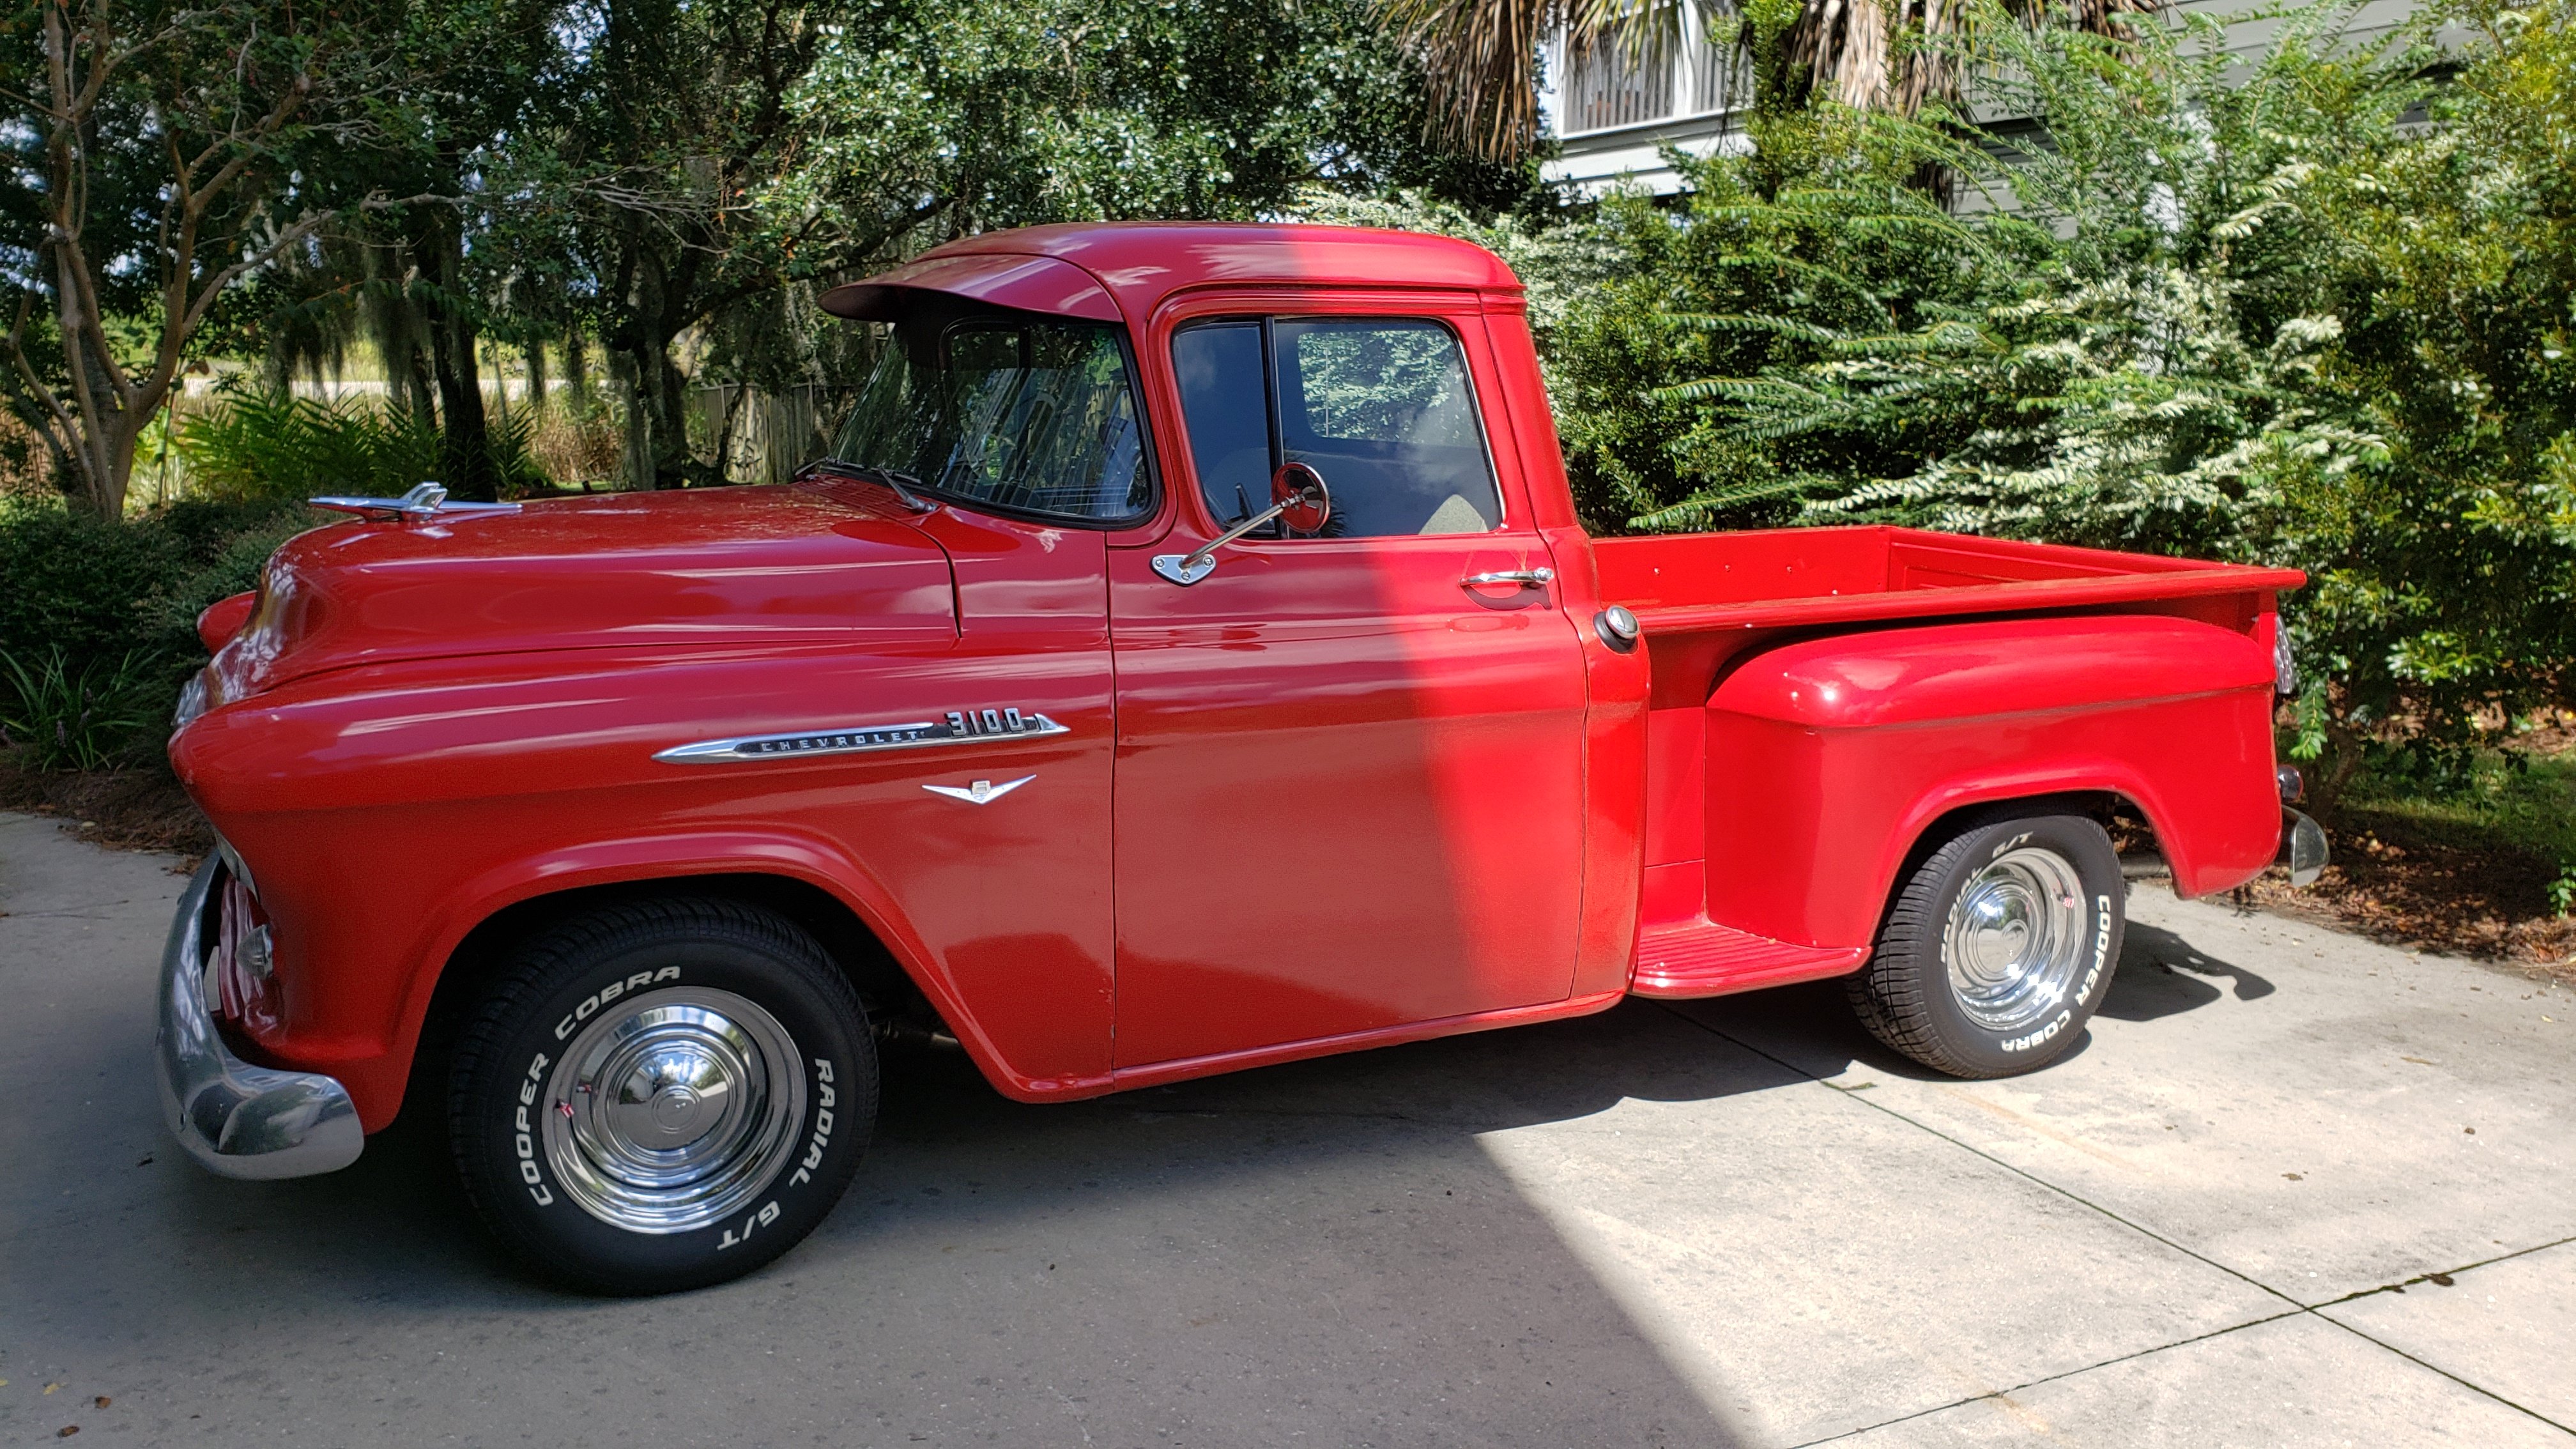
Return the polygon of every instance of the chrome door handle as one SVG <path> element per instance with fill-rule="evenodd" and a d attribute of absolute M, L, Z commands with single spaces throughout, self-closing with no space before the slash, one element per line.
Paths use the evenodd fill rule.
<path fill-rule="evenodd" d="M 1509 584 L 1525 587 L 1540 587 L 1552 582 L 1555 577 L 1554 571 L 1546 566 L 1522 570 L 1481 572 L 1465 576 L 1460 582 L 1463 589 L 1494 585 Z"/>

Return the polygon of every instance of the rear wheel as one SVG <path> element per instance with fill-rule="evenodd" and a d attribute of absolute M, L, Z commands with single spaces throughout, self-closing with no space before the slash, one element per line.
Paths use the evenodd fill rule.
<path fill-rule="evenodd" d="M 1869 964 L 1849 981 L 1850 1000 L 1863 1023 L 1888 1046 L 1936 1070 L 1960 1077 L 1991 1078 L 2031 1071 L 2063 1055 L 2079 1037 L 2109 984 L 2124 932 L 2124 887 L 2115 854 L 2100 824 L 2080 816 L 2048 815 L 1999 820 L 1960 831 L 1930 853 L 1903 884 L 1888 911 Z"/>
<path fill-rule="evenodd" d="M 688 900 L 612 907 L 565 923 L 523 946 L 460 1039 L 449 1086 L 451 1138 L 468 1194 L 497 1239 L 537 1271 L 595 1292 L 654 1293 L 723 1282 L 773 1260 L 818 1225 L 840 1196 L 868 1143 L 878 1094 L 875 1049 L 851 985 L 809 934 L 775 914 L 734 901 Z"/>

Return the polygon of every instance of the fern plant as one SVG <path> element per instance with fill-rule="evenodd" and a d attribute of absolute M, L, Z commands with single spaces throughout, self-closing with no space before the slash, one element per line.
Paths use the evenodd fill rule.
<path fill-rule="evenodd" d="M 404 411 L 351 399 L 322 400 L 282 393 L 227 388 L 216 407 L 185 417 L 172 440 L 199 495 L 223 501 L 298 499 L 324 493 L 394 495 L 441 472 L 441 439 L 435 424 Z"/>

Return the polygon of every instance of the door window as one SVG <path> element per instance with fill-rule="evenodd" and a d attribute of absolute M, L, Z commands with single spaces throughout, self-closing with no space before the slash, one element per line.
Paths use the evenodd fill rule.
<path fill-rule="evenodd" d="M 1260 319 L 1201 324 L 1178 332 L 1172 350 L 1193 461 L 1211 515 L 1222 527 L 1268 506 L 1270 473 L 1283 461 L 1303 461 L 1325 477 L 1334 503 L 1326 537 L 1482 533 L 1500 526 L 1500 501 L 1458 338 L 1439 323 L 1418 319 Z"/>

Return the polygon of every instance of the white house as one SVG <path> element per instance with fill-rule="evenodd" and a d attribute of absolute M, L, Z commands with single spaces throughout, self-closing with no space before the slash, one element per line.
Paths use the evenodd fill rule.
<path fill-rule="evenodd" d="M 1544 166 L 1547 180 L 1571 182 L 1595 196 L 1624 180 L 1660 195 L 1679 189 L 1679 179 L 1661 157 L 1666 145 L 1697 156 L 1750 145 L 1742 129 L 1742 107 L 1749 104 L 1750 76 L 1732 42 L 1733 15 L 1719 16 L 1723 34 L 1711 45 L 1698 5 L 1684 2 L 1681 7 L 1683 39 L 1658 65 L 1625 61 L 1612 46 L 1569 53 L 1561 37 L 1548 48 L 1542 111 L 1552 132 L 1561 141 L 1561 155 Z M 2405 22 L 2415 0 L 2367 0 L 2346 32 L 2356 42 L 2368 42 Z M 2276 23 L 2265 21 L 2238 26 L 2229 39 L 2231 52 L 2257 52 L 2269 42 Z M 2176 9 L 2221 14 L 2252 8 L 2253 0 L 2182 0 Z"/>

